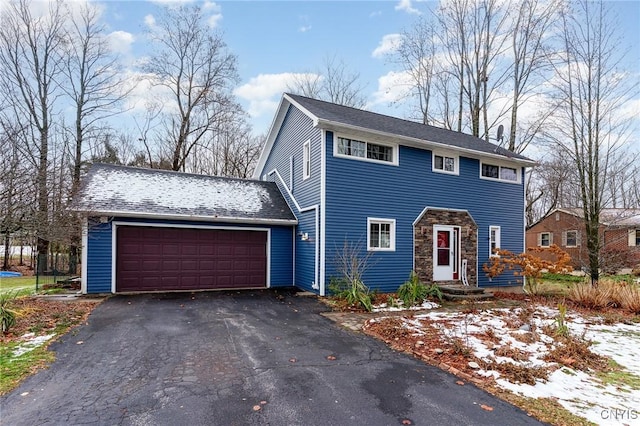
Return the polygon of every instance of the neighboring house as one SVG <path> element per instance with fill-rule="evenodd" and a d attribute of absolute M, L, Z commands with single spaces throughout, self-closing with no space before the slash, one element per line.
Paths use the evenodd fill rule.
<path fill-rule="evenodd" d="M 82 289 L 83 293 L 114 293 L 118 292 L 244 288 L 291 286 L 294 230 L 297 221 L 274 183 L 197 175 L 161 170 L 94 164 L 90 169 L 75 204 L 75 209 L 84 212 L 87 219 L 83 230 Z"/>
<path fill-rule="evenodd" d="M 526 233 L 526 247 L 548 247 L 555 244 L 568 253 L 572 258 L 572 267 L 579 269 L 589 264 L 582 210 L 577 208 L 560 208 L 554 210 L 529 228 Z M 607 208 L 602 210 L 599 230 L 603 247 L 601 253 L 603 267 L 607 269 L 615 269 L 625 267 L 634 267 L 640 264 L 640 209 L 621 209 Z"/>
<path fill-rule="evenodd" d="M 328 293 L 330 280 L 341 276 L 336 260 L 346 245 L 357 250 L 358 258 L 368 260 L 363 279 L 370 288 L 383 292 L 394 292 L 415 270 L 425 283 L 460 284 L 465 281 L 474 286 L 518 285 L 517 277 L 507 274 L 490 281 L 481 270 L 496 247 L 518 252 L 524 251 L 525 168 L 535 165 L 533 161 L 475 137 L 448 130 L 286 93 L 282 98 L 252 180 L 227 179 L 170 172 L 100 165 L 91 168 L 75 208 L 85 213 L 83 292 L 99 292 L 293 286 L 323 295 Z"/>
<path fill-rule="evenodd" d="M 533 161 L 472 136 L 431 126 L 295 95 L 285 94 L 280 103 L 253 177 L 277 183 L 298 219 L 295 246 L 295 286 L 326 295 L 331 278 L 340 276 L 335 259 L 346 243 L 360 246 L 362 257 L 370 254 L 363 281 L 370 287 L 383 292 L 395 291 L 415 270 L 424 282 L 461 283 L 465 273 L 470 286 L 517 285 L 515 278 L 506 274 L 491 281 L 482 272 L 482 265 L 488 262 L 492 248 L 500 247 L 518 252 L 524 251 L 525 168 L 535 165 Z"/>

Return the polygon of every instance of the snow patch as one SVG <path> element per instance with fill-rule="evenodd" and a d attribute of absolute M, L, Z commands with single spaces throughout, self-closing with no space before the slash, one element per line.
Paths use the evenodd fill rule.
<path fill-rule="evenodd" d="M 35 349 L 40 346 L 41 346 L 47 341 L 54 337 L 56 333 L 41 336 L 37 336 L 33 333 L 28 333 L 22 336 L 23 342 L 15 348 L 12 354 L 14 358 L 16 358 Z"/>

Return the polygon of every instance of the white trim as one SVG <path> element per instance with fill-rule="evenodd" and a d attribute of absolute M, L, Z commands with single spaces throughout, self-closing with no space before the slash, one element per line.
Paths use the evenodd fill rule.
<path fill-rule="evenodd" d="M 81 294 L 87 294 L 88 276 L 88 217 L 86 217 L 82 224 L 82 237 L 81 248 L 82 252 L 81 257 Z"/>
<path fill-rule="evenodd" d="M 117 230 L 118 226 L 131 226 L 146 227 L 169 228 L 194 229 L 219 230 L 239 230 L 267 232 L 266 253 L 266 288 L 270 288 L 271 258 L 271 228 L 265 228 L 246 227 L 228 226 L 202 225 L 173 224 L 165 223 L 131 222 L 123 221 L 112 221 L 112 263 L 111 267 L 112 275 L 111 292 L 116 294 L 116 272 L 117 240 Z"/>
<path fill-rule="evenodd" d="M 308 179 L 311 175 L 311 142 L 309 138 L 303 145 L 303 150 L 302 173 L 302 177 L 303 181 Z"/>
<path fill-rule="evenodd" d="M 326 229 L 326 162 L 327 158 L 326 149 L 326 134 L 325 130 L 321 130 L 321 160 L 320 193 L 320 278 L 320 296 L 326 296 L 326 287 L 325 283 L 326 277 L 326 245 L 325 241 Z"/>
<path fill-rule="evenodd" d="M 293 195 L 288 189 L 281 176 L 277 169 L 274 169 L 267 174 L 270 175 L 275 174 L 287 191 L 287 194 L 291 199 L 299 213 L 304 213 L 315 209 L 315 234 L 316 238 L 314 238 L 315 248 L 315 264 L 314 281 L 317 286 L 322 284 L 318 284 L 319 280 L 319 243 L 318 238 L 320 225 L 319 214 L 318 210 L 321 207 L 317 204 L 303 208 L 301 207 Z M 295 265 L 295 249 L 294 252 L 294 258 L 293 260 Z M 295 239 L 294 242 L 295 245 Z"/>
<path fill-rule="evenodd" d="M 417 217 L 413 222 L 413 226 L 416 227 L 415 226 L 422 218 L 426 212 L 430 210 L 441 211 L 447 211 L 456 212 L 467 213 L 470 218 L 476 227 L 478 226 L 475 220 L 471 214 L 467 209 L 445 208 L 429 206 L 426 206 Z"/>
<path fill-rule="evenodd" d="M 515 158 L 508 158 L 500 154 L 493 154 L 468 148 L 458 147 L 443 143 L 401 135 L 394 133 L 379 131 L 365 127 L 349 125 L 324 119 L 319 119 L 316 117 L 314 121 L 315 126 L 323 125 L 325 129 L 337 132 L 359 132 L 384 138 L 397 140 L 400 145 L 429 150 L 434 148 L 439 149 L 454 150 L 463 154 L 469 154 L 468 158 L 480 159 L 483 157 L 490 158 L 505 162 L 516 163 L 525 167 L 532 167 L 537 165 L 538 163 L 532 160 Z"/>
<path fill-rule="evenodd" d="M 511 164 L 501 161 L 497 161 L 480 159 L 479 166 L 479 175 L 480 179 L 513 184 L 522 185 L 522 167 Z M 493 166 L 498 167 L 498 173 L 500 177 L 502 167 L 503 168 L 515 169 L 517 179 L 515 181 L 506 179 L 483 176 L 482 171 L 484 163 L 485 164 Z"/>
<path fill-rule="evenodd" d="M 122 211 L 107 211 L 97 210 L 95 211 L 84 211 L 84 213 L 94 216 L 107 216 L 127 218 L 152 219 L 164 220 L 187 221 L 195 221 L 218 222 L 259 225 L 293 225 L 297 224 L 297 219 L 290 220 L 274 219 L 260 219 L 214 216 L 206 216 L 182 214 L 164 214 L 140 212 Z"/>
<path fill-rule="evenodd" d="M 288 190 L 292 192 L 293 192 L 294 188 L 294 157 L 290 155 L 289 160 L 289 181 Z"/>
<path fill-rule="evenodd" d="M 501 226 L 497 225 L 490 225 L 489 228 L 489 257 L 499 257 L 499 255 L 492 252 L 492 243 L 495 242 L 496 248 L 501 248 Z M 496 231 L 495 235 L 496 235 L 495 241 L 493 240 L 491 234 L 493 229 L 494 230 Z"/>
<path fill-rule="evenodd" d="M 552 239 L 552 233 L 549 231 L 543 231 L 538 234 L 538 246 L 547 248 L 551 246 L 553 244 Z M 549 235 L 548 239 L 548 243 L 547 245 L 543 245 L 543 240 L 542 236 L 545 234 Z"/>
<path fill-rule="evenodd" d="M 396 229 L 396 219 L 383 218 L 367 217 L 367 251 L 391 252 L 395 251 Z M 388 248 L 376 247 L 370 247 L 370 234 L 371 224 L 390 224 L 390 239 Z"/>
<path fill-rule="evenodd" d="M 353 160 L 369 162 L 386 165 L 399 166 L 399 146 L 397 143 L 383 142 L 365 140 L 347 135 L 334 132 L 333 145 L 333 156 L 335 157 Z M 361 157 L 338 153 L 338 139 L 343 138 L 365 143 L 365 157 Z M 392 148 L 392 161 L 386 161 L 368 158 L 366 156 L 367 149 L 366 144 L 378 145 Z"/>
<path fill-rule="evenodd" d="M 432 153 L 432 172 L 439 173 L 451 175 L 459 175 L 459 155 L 455 154 L 447 153 L 443 151 L 433 150 Z M 444 169 L 444 164 L 445 158 L 452 158 L 454 161 L 454 171 L 448 171 Z M 443 169 L 439 169 L 435 168 L 435 157 L 437 156 L 443 157 Z"/>

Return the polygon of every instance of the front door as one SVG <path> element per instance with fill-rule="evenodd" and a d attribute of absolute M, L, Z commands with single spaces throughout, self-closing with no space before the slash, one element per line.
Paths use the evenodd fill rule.
<path fill-rule="evenodd" d="M 459 279 L 459 274 L 460 256 L 459 243 L 460 228 L 456 226 L 434 225 L 433 228 L 434 232 L 433 239 L 433 281 L 450 281 Z"/>

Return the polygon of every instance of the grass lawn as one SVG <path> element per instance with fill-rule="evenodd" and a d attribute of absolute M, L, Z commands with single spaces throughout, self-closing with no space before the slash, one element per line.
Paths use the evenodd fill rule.
<path fill-rule="evenodd" d="M 36 287 L 36 276 L 22 276 L 20 277 L 6 277 L 0 278 L 0 293 L 3 293 L 11 291 L 23 291 L 28 292 L 35 291 Z"/>
<path fill-rule="evenodd" d="M 0 278 L 0 294 L 12 291 L 28 294 L 36 292 L 36 276 L 23 276 L 19 277 L 4 277 Z M 57 281 L 63 280 L 67 278 L 66 276 L 40 276 L 38 280 L 38 291 L 42 292 L 44 284 L 53 284 Z"/>

